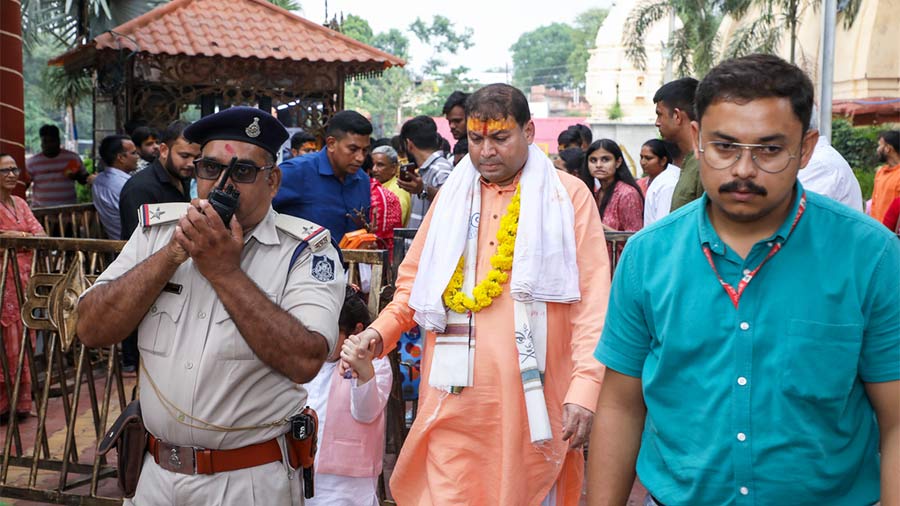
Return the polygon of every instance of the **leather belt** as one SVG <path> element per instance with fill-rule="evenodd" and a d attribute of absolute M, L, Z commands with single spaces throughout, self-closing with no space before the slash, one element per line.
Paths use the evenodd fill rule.
<path fill-rule="evenodd" d="M 248 468 L 282 460 L 282 452 L 277 439 L 240 448 L 227 450 L 215 450 L 173 445 L 148 434 L 148 449 L 157 464 L 164 469 L 173 472 L 190 475 L 201 474 L 211 474 Z"/>

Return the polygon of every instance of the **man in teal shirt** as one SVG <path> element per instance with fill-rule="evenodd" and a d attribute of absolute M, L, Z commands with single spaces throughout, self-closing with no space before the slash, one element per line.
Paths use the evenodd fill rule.
<path fill-rule="evenodd" d="M 869 505 L 898 506 L 900 496 L 900 241 L 882 226 L 858 212 L 804 189 L 795 179 L 813 151 L 819 133 L 805 130 L 812 110 L 813 86 L 802 70 L 774 56 L 758 55 L 726 61 L 711 71 L 698 88 L 695 101 L 698 118 L 693 134 L 706 194 L 632 237 L 615 272 L 605 329 L 594 355 L 607 366 L 590 445 L 588 504 L 593 506 L 625 504 L 636 472 L 650 493 L 650 505 Z"/>

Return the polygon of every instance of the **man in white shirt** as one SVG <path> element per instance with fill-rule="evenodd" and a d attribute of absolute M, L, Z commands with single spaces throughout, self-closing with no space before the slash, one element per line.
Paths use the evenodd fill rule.
<path fill-rule="evenodd" d="M 798 178 L 805 189 L 827 196 L 856 210 L 863 211 L 863 200 L 859 183 L 848 163 L 837 150 L 832 147 L 828 138 L 820 136 L 813 153 L 807 165 L 799 171 Z M 818 129 L 817 108 L 814 108 L 809 130 Z"/>
<path fill-rule="evenodd" d="M 680 177 L 681 169 L 671 163 L 649 184 L 644 201 L 644 227 L 645 227 L 669 214 L 675 187 Z"/>

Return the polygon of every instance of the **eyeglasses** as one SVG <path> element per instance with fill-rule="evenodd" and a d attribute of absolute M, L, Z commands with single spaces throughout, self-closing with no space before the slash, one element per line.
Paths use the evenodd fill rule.
<path fill-rule="evenodd" d="M 733 167 L 741 158 L 744 150 L 749 150 L 754 164 L 761 171 L 772 174 L 776 174 L 786 170 L 791 161 L 799 157 L 799 153 L 795 155 L 790 153 L 785 146 L 774 144 L 748 144 L 725 141 L 708 141 L 704 143 L 701 134 L 699 151 L 708 165 L 712 168 L 718 170 L 723 170 Z"/>
<path fill-rule="evenodd" d="M 222 173 L 228 168 L 229 164 L 223 164 L 211 159 L 199 159 L 194 162 L 195 172 L 197 178 L 208 180 L 218 180 Z M 250 184 L 255 182 L 258 171 L 273 169 L 274 165 L 259 167 L 250 163 L 242 162 L 237 162 L 231 174 L 231 180 L 237 183 L 241 183 Z"/>
<path fill-rule="evenodd" d="M 12 167 L 10 168 L 0 169 L 0 175 L 4 176 L 11 175 L 15 175 L 15 176 L 19 175 L 20 171 L 21 170 L 17 167 Z"/>

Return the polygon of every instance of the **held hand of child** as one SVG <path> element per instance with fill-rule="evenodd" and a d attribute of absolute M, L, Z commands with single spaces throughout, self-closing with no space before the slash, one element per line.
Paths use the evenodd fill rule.
<path fill-rule="evenodd" d="M 371 361 L 375 358 L 372 350 L 365 348 L 360 348 L 358 343 L 353 343 L 350 337 L 344 342 L 341 352 L 342 366 L 342 371 L 346 371 L 344 364 L 352 369 L 352 376 L 358 379 L 358 384 L 363 384 L 370 380 L 374 375 L 374 368 Z"/>
<path fill-rule="evenodd" d="M 344 349 L 347 345 L 349 343 L 355 347 L 358 343 L 359 340 L 357 335 L 350 335 L 343 341 L 339 355 L 340 359 L 339 370 L 342 376 L 347 377 L 348 373 L 352 373 L 352 367 L 351 363 L 344 359 Z"/>

